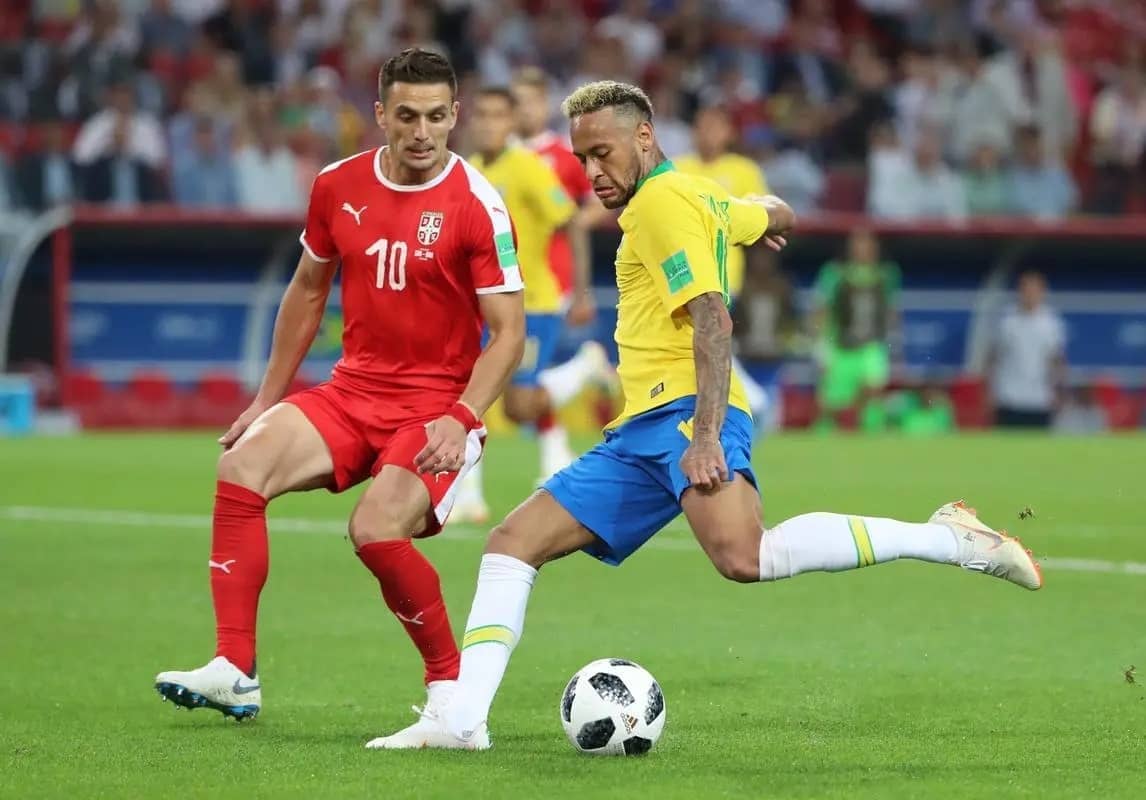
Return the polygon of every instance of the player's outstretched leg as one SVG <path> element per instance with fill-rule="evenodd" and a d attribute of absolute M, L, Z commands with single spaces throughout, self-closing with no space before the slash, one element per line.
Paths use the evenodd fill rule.
<path fill-rule="evenodd" d="M 430 717 L 423 711 L 425 726 L 374 739 L 365 745 L 371 749 L 487 749 L 491 744 L 486 719 L 512 653 L 522 634 L 527 602 L 540 565 L 591 544 L 595 538 L 544 490 L 535 493 L 491 532 L 479 569 L 477 586 L 462 645 L 461 668 L 456 690 L 444 709 L 433 709 Z"/>
<path fill-rule="evenodd" d="M 682 507 L 701 545 L 722 575 L 739 582 L 774 581 L 813 571 L 845 571 L 904 558 L 954 565 L 1003 579 L 1032 590 L 1042 587 L 1040 566 L 1018 540 L 990 528 L 961 502 L 945 504 L 925 523 L 913 523 L 883 518 L 820 512 L 798 515 L 764 531 L 761 521 L 757 491 L 742 475 L 737 474 L 734 480 L 711 494 L 688 489 L 682 499 Z"/>
<path fill-rule="evenodd" d="M 319 486 L 327 481 L 334 467 L 323 438 L 300 410 L 288 403 L 279 403 L 258 418 L 218 462 L 211 551 L 208 564 L 216 624 L 216 658 L 203 667 L 190 671 L 168 671 L 157 674 L 154 685 L 163 698 L 185 708 L 212 708 L 237 719 L 253 718 L 261 709 L 261 689 L 255 672 L 256 626 L 259 598 L 268 574 L 268 551 L 266 509 L 268 500 L 288 491 Z"/>

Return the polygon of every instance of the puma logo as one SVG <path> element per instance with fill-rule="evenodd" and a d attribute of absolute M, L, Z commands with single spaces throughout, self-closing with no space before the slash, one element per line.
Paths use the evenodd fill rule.
<path fill-rule="evenodd" d="M 361 215 L 368 207 L 364 205 L 361 209 L 356 210 L 348 203 L 343 203 L 341 210 L 345 211 L 353 216 L 360 227 L 361 224 Z"/>
<path fill-rule="evenodd" d="M 220 563 L 213 560 L 209 560 L 209 569 L 218 569 L 227 574 L 231 574 L 230 565 L 236 563 L 236 559 L 230 559 Z"/>
<path fill-rule="evenodd" d="M 397 612 L 394 612 L 396 617 L 402 622 L 406 624 L 423 625 L 422 617 L 424 613 L 420 611 L 412 617 L 408 618 Z"/>

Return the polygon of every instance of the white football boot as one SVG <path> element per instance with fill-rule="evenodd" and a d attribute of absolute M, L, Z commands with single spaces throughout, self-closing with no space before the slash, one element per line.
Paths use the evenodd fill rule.
<path fill-rule="evenodd" d="M 961 500 L 941 506 L 930 518 L 930 522 L 949 526 L 958 533 L 959 545 L 957 564 L 965 569 L 1005 579 L 1031 590 L 1042 588 L 1043 580 L 1040 566 L 1029 550 L 1024 548 L 1018 538 L 1007 536 L 1005 531 L 996 531 L 979 520 L 974 509 L 969 507 Z"/>
<path fill-rule="evenodd" d="M 155 688 L 165 701 L 170 700 L 178 707 L 194 708 L 211 708 L 239 721 L 253 718 L 259 713 L 261 706 L 261 687 L 257 677 L 250 677 L 223 656 L 218 656 L 204 666 L 192 671 L 165 671 L 156 675 Z"/>
<path fill-rule="evenodd" d="M 487 726 L 483 723 L 468 738 L 460 738 L 449 731 L 445 725 L 443 712 L 456 688 L 456 681 L 437 681 L 427 685 L 427 701 L 424 707 L 412 707 L 420 717 L 415 723 L 391 735 L 372 739 L 364 745 L 368 749 L 439 749 L 486 750 L 492 746 Z"/>

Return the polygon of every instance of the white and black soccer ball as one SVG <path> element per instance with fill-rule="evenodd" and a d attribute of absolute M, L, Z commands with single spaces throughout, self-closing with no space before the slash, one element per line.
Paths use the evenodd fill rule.
<path fill-rule="evenodd" d="M 575 748 L 585 753 L 600 755 L 639 755 L 649 752 L 663 732 L 666 716 L 665 702 L 660 686 L 648 671 L 628 660 L 613 658 L 593 661 L 577 672 L 567 684 L 560 702 L 560 715 L 566 734 Z"/>

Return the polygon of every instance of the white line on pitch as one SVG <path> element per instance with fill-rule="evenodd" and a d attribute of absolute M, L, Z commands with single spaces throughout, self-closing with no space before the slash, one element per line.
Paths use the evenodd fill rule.
<path fill-rule="evenodd" d="M 179 514 L 123 510 L 41 507 L 37 506 L 0 506 L 0 520 L 30 523 L 48 523 L 111 527 L 179 528 L 206 531 L 211 527 L 211 516 L 198 514 Z M 1055 570 L 1133 575 L 1146 575 L 1146 562 L 1118 561 L 1097 559 L 1044 557 L 1040 559 L 1044 567 Z M 272 533 L 346 534 L 346 521 L 336 519 L 299 518 L 270 516 L 269 523 Z M 685 538 L 687 531 L 670 528 L 647 545 L 658 549 L 692 550 L 698 547 L 690 538 Z M 448 538 L 473 539 L 484 535 L 485 527 L 464 524 L 448 526 L 441 536 Z"/>

